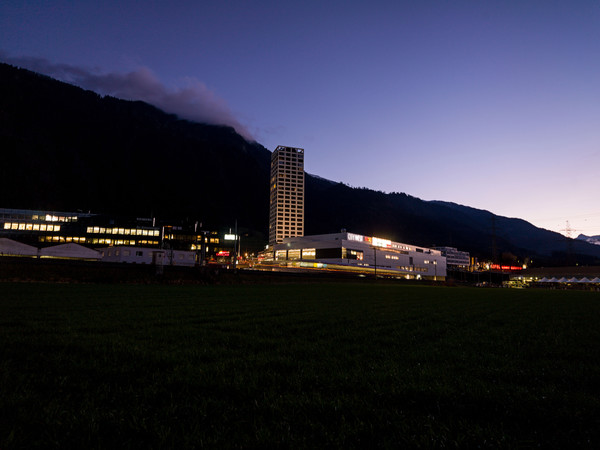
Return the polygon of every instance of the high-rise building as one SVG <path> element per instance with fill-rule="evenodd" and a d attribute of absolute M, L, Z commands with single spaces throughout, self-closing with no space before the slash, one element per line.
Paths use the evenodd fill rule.
<path fill-rule="evenodd" d="M 269 244 L 281 243 L 284 238 L 304 236 L 304 150 L 300 148 L 278 146 L 273 153 L 271 159 L 270 202 L 269 233 Z"/>

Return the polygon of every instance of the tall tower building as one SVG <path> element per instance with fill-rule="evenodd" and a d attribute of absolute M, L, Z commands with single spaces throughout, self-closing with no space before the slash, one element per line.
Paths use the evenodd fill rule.
<path fill-rule="evenodd" d="M 302 236 L 304 235 L 304 149 L 278 146 L 272 154 L 271 161 L 270 196 L 269 239 L 269 244 L 281 243 L 284 238 Z"/>

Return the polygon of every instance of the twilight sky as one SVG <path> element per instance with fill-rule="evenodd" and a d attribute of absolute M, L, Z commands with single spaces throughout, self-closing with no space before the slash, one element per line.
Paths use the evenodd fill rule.
<path fill-rule="evenodd" d="M 565 230 L 567 219 L 577 234 L 600 235 L 600 2 L 596 0 L 482 1 L 283 1 L 237 0 L 225 1 L 25 1 L 3 0 L 0 4 L 0 60 L 41 72 L 98 92 L 123 98 L 144 100 L 183 117 L 211 123 L 227 123 L 272 151 L 278 144 L 305 148 L 305 171 L 354 186 L 407 193 L 425 200 L 445 200 L 487 210 L 509 217 L 519 217 L 541 227 L 557 231 Z"/>

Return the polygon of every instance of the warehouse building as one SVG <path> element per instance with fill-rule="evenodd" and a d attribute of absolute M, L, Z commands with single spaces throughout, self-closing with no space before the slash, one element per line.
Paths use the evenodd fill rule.
<path fill-rule="evenodd" d="M 282 243 L 274 244 L 273 262 L 277 264 L 284 264 L 291 267 L 329 269 L 363 272 L 376 272 L 382 275 L 400 276 L 411 279 L 420 279 L 443 280 L 446 276 L 446 259 L 438 250 L 396 242 L 376 237 L 370 237 L 343 231 L 339 233 L 285 238 Z"/>
<path fill-rule="evenodd" d="M 117 262 L 122 263 L 145 264 L 180 266 L 194 266 L 196 262 L 196 254 L 192 251 L 165 249 L 158 249 L 139 247 L 117 246 L 96 249 L 100 252 L 103 262 Z"/>

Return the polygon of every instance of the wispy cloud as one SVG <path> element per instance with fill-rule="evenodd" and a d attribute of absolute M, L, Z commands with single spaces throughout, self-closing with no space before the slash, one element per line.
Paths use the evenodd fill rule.
<path fill-rule="evenodd" d="M 225 101 L 212 92 L 205 84 L 194 78 L 187 78 L 185 86 L 174 89 L 167 88 L 149 68 L 142 67 L 128 73 L 103 73 L 99 68 L 91 69 L 65 64 L 56 64 L 42 58 L 24 57 L 10 57 L 0 54 L 1 59 L 9 64 L 29 69 L 101 94 L 128 100 L 140 100 L 151 104 L 167 112 L 175 114 L 182 118 L 197 122 L 231 126 L 245 138 L 251 141 L 254 139 L 250 132 L 235 118 Z"/>

